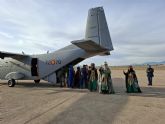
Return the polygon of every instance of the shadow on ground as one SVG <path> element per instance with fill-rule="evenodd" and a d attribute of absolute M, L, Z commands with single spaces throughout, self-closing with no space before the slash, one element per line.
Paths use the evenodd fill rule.
<path fill-rule="evenodd" d="M 68 109 L 67 109 L 55 117 L 53 120 L 49 121 L 50 124 L 59 123 L 57 124 L 62 124 L 66 123 L 71 124 L 102 124 L 113 123 L 113 122 L 120 111 L 122 111 L 123 107 L 127 104 L 128 100 L 128 96 L 123 97 L 123 95 L 114 95 L 116 94 L 108 95 L 105 94 L 105 95 L 97 93 L 88 93 L 82 97 L 76 102 L 68 107 Z M 123 83 L 123 79 L 121 78 L 115 78 L 117 79 L 113 79 L 114 83 L 114 87 L 117 91 L 115 92 L 120 92 L 118 91 L 124 92 L 123 85 L 120 85 Z"/>
<path fill-rule="evenodd" d="M 148 97 L 163 98 L 165 98 L 165 88 L 161 87 L 141 87 L 142 93 L 138 94 L 137 93 L 135 94 L 131 93 L 130 95 L 129 93 L 129 96 L 133 96 Z"/>

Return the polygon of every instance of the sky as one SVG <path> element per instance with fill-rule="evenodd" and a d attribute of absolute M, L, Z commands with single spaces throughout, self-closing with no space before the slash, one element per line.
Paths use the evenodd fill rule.
<path fill-rule="evenodd" d="M 97 56 L 87 59 L 79 64 L 89 64 L 94 61 L 98 65 L 103 64 L 105 60 L 111 65 L 123 65 L 138 64 L 146 62 L 156 61 L 157 62 L 165 60 L 165 0 L 0 0 L 0 51 L 5 51 L 17 53 L 22 53 L 22 51 L 27 54 L 40 54 L 45 53 L 49 50 L 51 52 L 55 51 L 65 46 L 69 45 L 71 41 L 75 40 L 84 39 L 85 31 L 88 9 L 99 6 L 103 6 L 105 13 L 112 41 L 114 48 L 110 56 Z"/>

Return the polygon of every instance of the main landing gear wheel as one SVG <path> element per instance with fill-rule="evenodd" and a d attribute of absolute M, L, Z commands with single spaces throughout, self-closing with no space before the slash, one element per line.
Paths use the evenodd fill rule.
<path fill-rule="evenodd" d="M 34 80 L 34 81 L 37 85 L 40 81 L 41 80 Z"/>
<path fill-rule="evenodd" d="M 14 87 L 16 82 L 14 81 L 16 80 L 12 79 L 8 81 L 8 86 L 10 87 Z"/>

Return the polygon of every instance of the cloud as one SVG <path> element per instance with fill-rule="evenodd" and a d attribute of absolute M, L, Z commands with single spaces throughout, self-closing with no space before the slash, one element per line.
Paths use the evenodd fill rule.
<path fill-rule="evenodd" d="M 4 32 L 0 32 L 0 35 L 7 38 L 13 38 L 13 36 L 9 34 Z"/>
<path fill-rule="evenodd" d="M 165 19 L 164 14 L 165 8 L 165 4 L 164 0 L 159 0 L 155 1 L 147 0 L 143 1 L 143 0 L 124 0 L 89 0 L 91 1 L 84 0 L 80 1 L 66 0 L 60 1 L 48 0 L 1 0 L 0 3 L 0 50 L 20 53 L 23 51 L 28 54 L 45 53 L 47 50 L 54 51 L 70 44 L 70 41 L 84 38 L 86 24 L 87 12 L 89 8 L 99 6 L 104 6 L 106 16 L 109 27 L 112 40 L 115 50 L 111 52 L 111 56 L 101 57 L 99 56 L 90 58 L 80 64 L 86 63 L 97 62 L 96 64 L 100 64 L 107 61 L 113 65 L 125 64 L 138 63 L 142 63 L 148 61 L 162 61 L 165 57 L 164 53 L 165 43 L 165 39 L 164 35 L 165 31 Z"/>

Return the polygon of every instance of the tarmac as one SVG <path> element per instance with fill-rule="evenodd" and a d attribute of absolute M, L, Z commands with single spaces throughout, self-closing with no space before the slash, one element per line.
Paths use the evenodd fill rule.
<path fill-rule="evenodd" d="M 118 71 L 112 71 L 113 75 L 113 82 L 116 93 L 111 95 L 100 94 L 97 92 L 90 92 L 86 89 L 79 89 L 61 88 L 47 83 L 43 81 L 39 84 L 35 84 L 31 81 L 19 81 L 15 87 L 11 88 L 7 86 L 7 81 L 1 81 L 0 86 L 0 123 L 3 124 L 164 124 L 165 120 L 165 90 L 164 79 L 156 86 L 149 87 L 143 82 L 141 82 L 141 88 L 143 92 L 142 94 L 134 93 L 129 94 L 125 93 L 125 87 L 124 78 L 121 73 L 123 71 L 116 70 Z"/>

